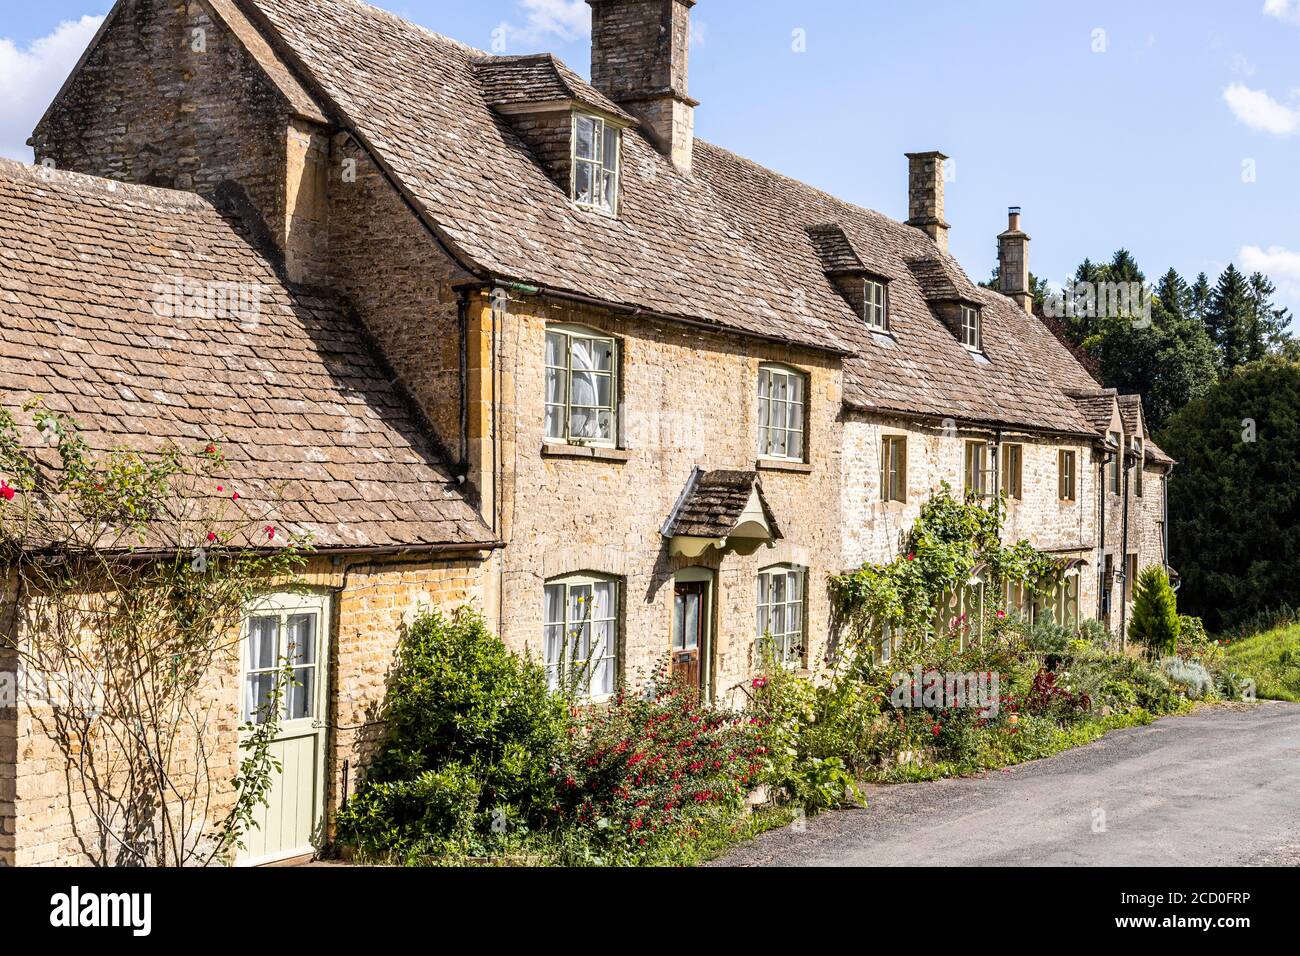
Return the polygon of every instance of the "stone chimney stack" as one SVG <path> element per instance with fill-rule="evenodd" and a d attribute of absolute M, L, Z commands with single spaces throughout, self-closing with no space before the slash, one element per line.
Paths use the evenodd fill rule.
<path fill-rule="evenodd" d="M 947 252 L 949 224 L 944 220 L 944 163 L 949 157 L 937 151 L 905 154 L 909 161 L 909 218 L 906 224 L 921 229 L 933 240 L 941 251 Z"/>
<path fill-rule="evenodd" d="M 1028 244 L 1031 238 L 1020 229 L 1021 212 L 1020 207 L 1009 207 L 1009 228 L 998 236 L 999 285 L 1000 291 L 1017 302 L 1026 312 L 1032 314 L 1033 298 L 1030 286 L 1028 259 Z"/>
<path fill-rule="evenodd" d="M 668 156 L 678 169 L 688 174 L 692 167 L 694 108 L 699 104 L 688 96 L 688 62 L 690 35 L 690 11 L 696 0 L 586 0 L 592 8 L 592 84 L 626 110 L 643 121 L 643 129 L 663 154 Z"/>

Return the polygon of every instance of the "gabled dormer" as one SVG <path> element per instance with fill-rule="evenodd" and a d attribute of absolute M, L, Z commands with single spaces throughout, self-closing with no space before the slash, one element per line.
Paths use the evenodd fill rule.
<path fill-rule="evenodd" d="M 883 267 L 869 262 L 858 253 L 851 240 L 840 225 L 832 223 L 805 227 L 806 231 L 821 261 L 825 274 L 871 331 L 886 334 L 890 332 L 889 285 L 890 277 Z"/>
<path fill-rule="evenodd" d="M 616 217 L 619 205 L 624 130 L 637 125 L 636 120 L 549 53 L 536 55 L 479 57 L 474 64 L 487 103 L 512 126 L 553 180 L 577 206 Z"/>
<path fill-rule="evenodd" d="M 948 327 L 958 342 L 978 359 L 985 360 L 983 307 L 980 293 L 955 263 L 946 255 L 933 255 L 908 260 L 907 265 L 932 310 Z"/>

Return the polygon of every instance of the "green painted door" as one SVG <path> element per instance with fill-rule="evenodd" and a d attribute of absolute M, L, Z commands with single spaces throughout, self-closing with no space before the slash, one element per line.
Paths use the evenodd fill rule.
<path fill-rule="evenodd" d="M 292 665 L 293 680 L 284 690 L 280 708 L 280 730 L 270 752 L 280 765 L 266 804 L 255 811 L 256 826 L 244 835 L 238 862 L 242 865 L 266 864 L 313 853 L 319 844 L 323 813 L 327 702 L 328 598 L 315 595 L 280 595 L 257 604 L 244 621 L 242 645 L 241 716 L 243 724 L 265 721 L 265 705 L 287 662 Z"/>

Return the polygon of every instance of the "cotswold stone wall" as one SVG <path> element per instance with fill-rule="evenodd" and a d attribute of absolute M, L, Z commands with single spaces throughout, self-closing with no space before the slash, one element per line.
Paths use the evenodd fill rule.
<path fill-rule="evenodd" d="M 839 497 L 841 376 L 838 358 L 601 312 L 515 298 L 506 314 L 495 316 L 503 392 L 500 404 L 500 457 L 503 466 L 502 513 L 503 634 L 511 647 L 541 655 L 544 583 L 580 570 L 618 577 L 623 595 L 622 673 L 635 686 L 667 657 L 670 648 L 674 574 L 685 565 L 704 565 L 715 572 L 715 688 L 719 699 L 751 675 L 756 634 L 756 577 L 758 569 L 783 562 L 808 567 L 809 663 L 824 655 L 829 623 L 828 576 L 838 570 L 840 545 Z M 757 466 L 757 372 L 762 361 L 778 362 L 802 370 L 809 378 L 809 468 L 796 470 L 759 469 L 761 482 L 784 539 L 747 557 L 709 550 L 696 561 L 670 558 L 660 531 L 694 468 L 750 470 Z M 548 323 L 577 324 L 612 334 L 621 345 L 622 450 L 573 455 L 544 447 L 544 341 Z M 475 304 L 485 325 L 495 320 L 488 303 Z"/>
<path fill-rule="evenodd" d="M 993 432 L 961 429 L 955 434 L 899 419 L 852 415 L 844 424 L 842 502 L 845 570 L 866 562 L 885 563 L 898 555 L 904 539 L 919 515 L 921 506 L 947 482 L 955 495 L 961 496 L 964 484 L 965 442 L 994 438 Z M 1097 474 L 1087 445 L 1048 441 L 1031 436 L 1003 434 L 1003 445 L 1018 444 L 1022 447 L 1022 498 L 1009 501 L 1002 539 L 1008 544 L 1026 538 L 1034 547 L 1067 558 L 1083 558 L 1089 563 L 1080 574 L 1080 616 L 1096 616 L 1096 567 Z M 907 502 L 881 501 L 880 468 L 882 437 L 892 435 L 907 437 Z M 1075 501 L 1061 501 L 1058 490 L 1058 451 L 1075 450 L 1078 473 Z"/>
<path fill-rule="evenodd" d="M 323 778 L 327 833 L 332 835 L 334 814 L 342 799 L 343 762 L 348 761 L 352 788 L 383 734 L 379 718 L 401 630 L 421 608 L 439 608 L 449 613 L 460 605 L 494 606 L 479 555 L 447 560 L 422 559 L 314 558 L 303 578 L 308 588 L 331 595 L 331 632 L 328 730 Z M 51 710 L 43 702 L 26 700 L 13 719 L 0 710 L 0 861 L 12 865 L 83 865 L 114 860 L 113 847 L 101 845 L 90 804 L 73 766 L 79 751 L 56 742 Z M 238 764 L 240 705 L 238 643 L 232 640 L 203 692 L 214 705 L 214 718 L 204 738 L 213 756 L 210 765 L 216 785 L 209 824 L 218 822 L 234 800 L 230 783 Z M 9 601 L 4 612 L 12 614 L 15 605 Z"/>
<path fill-rule="evenodd" d="M 12 866 L 15 862 L 15 806 L 18 747 L 16 709 L 0 699 L 0 866 Z M 16 593 L 17 583 L 11 574 L 0 577 L 0 680 L 17 672 L 16 655 L 6 638 L 10 638 L 15 632 Z"/>
<path fill-rule="evenodd" d="M 460 459 L 461 429 L 461 324 L 453 285 L 468 278 L 438 246 L 436 240 L 361 148 L 345 134 L 336 135 L 329 177 L 329 267 L 331 287 L 354 306 L 388 363 L 427 418 L 450 461 Z"/>
<path fill-rule="evenodd" d="M 121 9 L 56 109 L 34 135 L 36 158 L 51 160 L 60 168 L 142 184 L 167 187 L 208 194 L 225 180 L 240 184 L 273 233 L 283 229 L 285 202 L 284 156 L 288 114 L 281 98 L 234 37 L 215 21 L 202 3 L 159 0 L 133 0 Z"/>

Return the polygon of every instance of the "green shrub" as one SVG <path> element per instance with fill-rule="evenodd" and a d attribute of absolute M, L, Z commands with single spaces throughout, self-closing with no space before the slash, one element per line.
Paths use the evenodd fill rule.
<path fill-rule="evenodd" d="M 1180 620 L 1177 612 L 1176 597 L 1164 568 L 1154 565 L 1144 569 L 1138 577 L 1134 597 L 1133 611 L 1128 633 L 1131 640 L 1145 646 L 1152 657 L 1171 654 L 1176 651 L 1180 630 Z"/>
<path fill-rule="evenodd" d="M 814 812 L 842 805 L 850 795 L 860 800 L 854 775 L 862 773 L 877 755 L 879 736 L 875 731 L 881 711 L 872 688 L 845 672 L 836 672 L 821 685 L 794 674 L 765 654 L 765 676 L 755 679 L 752 710 L 760 730 L 765 756 L 762 780 L 777 797 Z"/>
<path fill-rule="evenodd" d="M 1043 654 L 1064 655 L 1075 636 L 1074 630 L 1058 624 L 1045 616 L 1044 618 L 1030 627 L 1026 635 L 1027 646 L 1032 651 Z"/>
<path fill-rule="evenodd" d="M 1159 668 L 1172 681 L 1183 688 L 1188 698 L 1192 700 L 1199 700 L 1214 693 L 1215 682 L 1209 671 L 1201 664 L 1174 656 L 1162 659 L 1159 663 Z"/>
<path fill-rule="evenodd" d="M 558 827 L 585 833 L 588 850 L 597 854 L 593 862 L 612 863 L 658 861 L 673 862 L 671 849 L 712 829 L 734 825 L 741 819 L 746 797 L 756 784 L 765 756 L 758 725 L 745 715 L 701 704 L 698 689 L 662 681 L 645 696 L 618 695 L 607 705 L 586 711 L 556 769 Z"/>
<path fill-rule="evenodd" d="M 508 827 L 540 826 L 554 801 L 554 769 L 565 741 L 568 712 L 565 702 L 549 691 L 543 669 L 510 653 L 477 615 L 464 608 L 448 618 L 436 611 L 423 613 L 404 631 L 382 714 L 387 734 L 379 753 L 339 818 L 339 838 L 379 853 L 386 851 L 405 857 L 438 851 L 451 842 L 490 841 Z"/>

